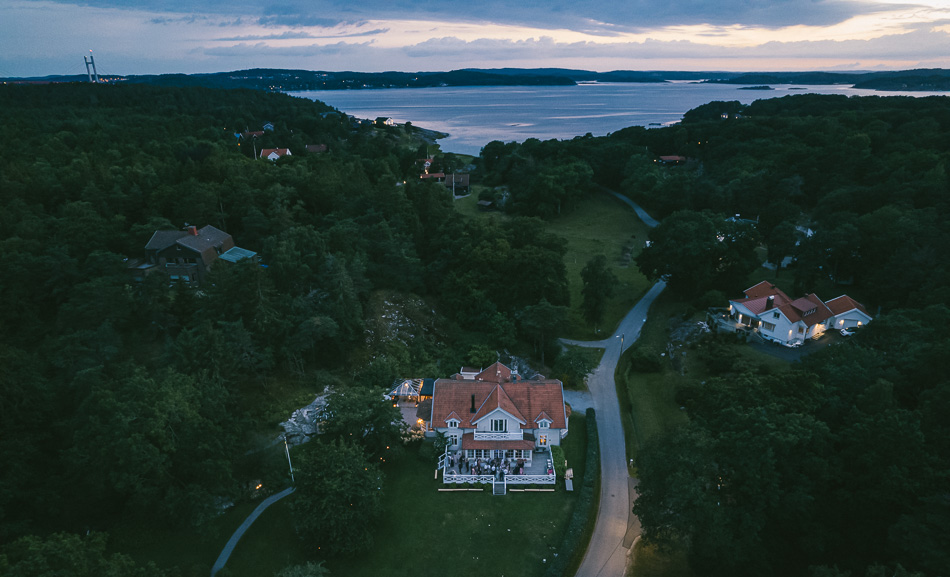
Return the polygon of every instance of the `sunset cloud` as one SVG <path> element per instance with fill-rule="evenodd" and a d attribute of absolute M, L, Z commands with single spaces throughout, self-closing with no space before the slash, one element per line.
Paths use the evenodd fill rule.
<path fill-rule="evenodd" d="M 102 72 L 119 74 L 181 72 L 192 73 L 260 67 L 341 70 L 446 70 L 464 67 L 581 67 L 590 69 L 783 70 L 862 68 L 950 67 L 950 9 L 943 0 L 773 0 L 769 2 L 686 0 L 676 3 L 647 0 L 609 1 L 528 0 L 512 3 L 489 0 L 478 5 L 449 0 L 434 4 L 405 0 L 366 0 L 356 3 L 333 0 L 287 0 L 276 5 L 247 0 L 193 0 L 184 14 L 181 3 L 164 0 L 9 0 L 0 5 L 0 19 L 8 25 L 0 39 L 0 77 L 82 73 L 81 55 L 93 48 Z"/>

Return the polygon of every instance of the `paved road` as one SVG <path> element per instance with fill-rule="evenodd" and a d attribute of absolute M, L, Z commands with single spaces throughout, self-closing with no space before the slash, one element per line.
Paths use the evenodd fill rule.
<path fill-rule="evenodd" d="M 653 219 L 646 211 L 627 197 L 604 187 L 600 187 L 603 191 L 615 197 L 629 206 L 635 211 L 637 215 L 648 227 L 653 228 L 659 224 L 657 220 Z"/>
<path fill-rule="evenodd" d="M 295 488 L 289 486 L 289 488 L 270 496 L 260 503 L 235 532 L 228 541 L 211 570 L 211 577 L 214 577 L 225 565 L 234 548 L 245 532 L 263 511 L 275 502 L 289 495 L 294 492 Z"/>
<path fill-rule="evenodd" d="M 662 281 L 655 284 L 624 318 L 614 335 L 604 340 L 587 342 L 561 339 L 562 343 L 606 349 L 601 363 L 587 380 L 597 418 L 600 441 L 601 463 L 601 487 L 600 506 L 591 542 L 576 577 L 622 577 L 625 571 L 629 549 L 640 530 L 638 519 L 631 513 L 635 492 L 636 480 L 628 476 L 623 429 L 614 376 L 621 352 L 621 335 L 625 350 L 638 337 L 651 304 L 666 286 Z"/>
<path fill-rule="evenodd" d="M 601 487 L 600 506 L 591 542 L 575 577 L 621 577 L 625 574 L 631 546 L 640 532 L 639 520 L 630 512 L 636 497 L 636 480 L 628 475 L 623 429 L 614 376 L 621 353 L 621 346 L 625 350 L 638 338 L 650 306 L 666 285 L 662 281 L 655 284 L 624 318 L 613 335 L 600 341 L 587 342 L 561 339 L 562 343 L 605 349 L 601 363 L 588 379 L 592 405 L 596 411 L 600 441 L 601 463 Z M 602 189 L 632 208 L 643 222 L 651 229 L 659 223 L 628 198 L 608 189 Z"/>

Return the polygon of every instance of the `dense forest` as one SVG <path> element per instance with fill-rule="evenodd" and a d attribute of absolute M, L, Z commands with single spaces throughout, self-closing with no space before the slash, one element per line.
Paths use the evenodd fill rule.
<path fill-rule="evenodd" d="M 0 163 L 0 397 L 0 544 L 7 544 L 1 564 L 73 551 L 97 574 L 158 574 L 105 554 L 101 538 L 79 541 L 65 533 L 106 532 L 119 523 L 145 519 L 170 526 L 201 523 L 214 516 L 221 501 L 240 499 L 262 466 L 248 456 L 273 424 L 257 407 L 262 393 L 284 381 L 317 381 L 371 396 L 399 374 L 443 375 L 508 348 L 553 355 L 569 301 L 562 239 L 546 231 L 544 220 L 572 210 L 604 187 L 626 194 L 662 221 L 635 262 L 646 276 L 666 279 L 675 298 L 699 307 L 736 297 L 764 257 L 776 263 L 791 256 L 796 294 L 831 287 L 861 300 L 876 319 L 845 345 L 827 348 L 780 372 L 730 359 L 728 343 L 712 340 L 700 352 L 718 376 L 677 391 L 690 423 L 653 442 L 641 454 L 639 513 L 648 542 L 685 548 L 698 574 L 853 576 L 908 570 L 934 576 L 947 574 L 950 518 L 950 383 L 948 379 L 950 299 L 947 218 L 950 211 L 950 98 L 795 96 L 752 103 L 716 102 L 691 110 L 677 126 L 654 129 L 632 127 L 605 137 L 485 144 L 472 176 L 509 219 L 463 219 L 444 186 L 418 179 L 425 146 L 415 129 L 358 122 L 317 102 L 257 91 L 66 84 L 0 87 L 0 116 L 7 131 Z M 187 224 L 217 226 L 261 259 L 215 265 L 208 282 L 195 291 L 154 274 L 136 283 L 125 268 L 157 230 L 179 230 Z M 390 305 L 401 311 L 399 330 L 383 339 L 376 331 Z M 275 162 L 254 159 L 254 150 L 283 147 L 294 153 Z M 592 261 L 582 275 L 610 283 L 602 261 Z M 358 450 L 339 444 L 340 455 L 373 454 L 380 439 Z M 274 125 L 254 142 L 234 136 Z M 599 310 L 593 289 L 584 291 L 592 316 Z"/>
<path fill-rule="evenodd" d="M 628 128 L 604 138 L 581 137 L 563 142 L 490 143 L 481 151 L 485 182 L 510 185 L 484 193 L 513 213 L 548 217 L 583 201 L 592 186 L 559 186 L 576 174 L 591 174 L 595 184 L 621 191 L 662 220 L 635 261 L 646 276 L 665 279 L 676 298 L 695 307 L 723 306 L 727 298 L 738 298 L 757 268 L 760 278 L 777 274 L 759 267 L 764 259 L 789 262 L 796 295 L 822 290 L 826 299 L 846 292 L 863 302 L 876 319 L 850 341 L 817 352 L 781 371 L 739 360 L 730 339 L 709 339 L 696 351 L 715 377 L 677 390 L 677 401 L 689 411 L 689 423 L 654 441 L 639 455 L 640 497 L 635 508 L 649 543 L 686 550 L 692 567 L 699 575 L 946 575 L 950 569 L 950 431 L 945 424 L 950 408 L 950 340 L 944 330 L 950 317 L 950 263 L 946 222 L 950 214 L 950 99 L 800 95 L 752 103 L 714 102 L 690 111 L 679 125 L 661 129 Z"/>
<path fill-rule="evenodd" d="M 269 387 L 288 381 L 349 388 L 389 386 L 397 375 L 449 375 L 464 363 L 485 364 L 485 356 L 535 337 L 529 327 L 545 320 L 530 312 L 568 304 L 562 241 L 546 233 L 539 219 L 518 219 L 506 226 L 464 221 L 453 208 L 451 193 L 442 185 L 419 180 L 426 145 L 411 126 L 388 127 L 357 121 L 313 101 L 257 91 L 67 84 L 0 87 L 0 117 L 9 134 L 0 163 L 0 302 L 0 398 L 0 542 L 58 531 L 107 531 L 119 521 L 198 525 L 215 514 L 220 503 L 240 499 L 262 468 L 247 456 L 274 427 L 257 406 Z M 145 255 L 145 245 L 156 230 L 180 230 L 187 224 L 212 225 L 232 235 L 237 245 L 258 253 L 260 261 L 218 262 L 198 291 L 174 284 L 158 273 L 136 283 L 126 269 L 127 259 Z M 386 313 L 383 302 L 402 316 L 390 335 L 373 332 Z M 293 154 L 276 162 L 254 158 L 254 150 L 289 147 Z M 267 122 L 275 126 L 252 141 L 235 135 L 259 130 Z"/>

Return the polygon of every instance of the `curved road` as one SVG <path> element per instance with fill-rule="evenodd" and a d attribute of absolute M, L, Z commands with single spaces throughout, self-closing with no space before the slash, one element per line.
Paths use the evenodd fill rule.
<path fill-rule="evenodd" d="M 655 284 L 624 318 L 612 336 L 600 341 L 578 341 L 560 339 L 566 344 L 605 349 L 601 362 L 594 372 L 588 377 L 588 384 L 597 418 L 600 442 L 601 464 L 601 486 L 600 503 L 595 526 L 588 549 L 575 577 L 622 577 L 625 573 L 629 551 L 640 531 L 639 520 L 631 512 L 636 495 L 636 479 L 631 478 L 628 472 L 623 429 L 614 376 L 621 353 L 621 346 L 625 350 L 638 338 L 650 306 L 667 285 L 661 281 Z M 648 227 L 655 227 L 657 222 L 629 199 L 608 189 L 603 189 L 634 209 Z"/>

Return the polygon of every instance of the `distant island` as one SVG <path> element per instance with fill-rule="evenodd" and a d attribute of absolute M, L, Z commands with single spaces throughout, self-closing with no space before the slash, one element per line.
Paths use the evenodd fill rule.
<path fill-rule="evenodd" d="M 754 73 L 667 71 L 616 71 L 602 72 L 557 68 L 526 69 L 518 68 L 483 69 L 466 69 L 443 72 L 341 72 L 259 68 L 249 70 L 203 74 L 119 75 L 101 76 L 100 81 L 108 83 L 144 84 L 173 87 L 241 88 L 282 92 L 316 90 L 337 90 L 482 86 L 569 86 L 594 83 L 660 83 L 676 81 L 686 81 L 743 85 L 743 90 L 773 90 L 772 85 L 853 85 L 858 88 L 887 91 L 950 91 L 950 69 L 924 69 L 888 72 L 760 72 Z M 32 84 L 88 81 L 86 74 L 24 78 L 0 78 L 0 83 Z"/>
<path fill-rule="evenodd" d="M 884 72 L 845 72 L 841 73 L 815 72 L 744 73 L 727 78 L 710 78 L 703 82 L 760 86 L 769 85 L 786 85 L 790 84 L 801 85 L 852 85 L 856 88 L 885 91 L 950 91 L 950 70 L 942 69 L 915 69 L 915 70 Z M 747 89 L 758 89 L 753 86 Z"/>

